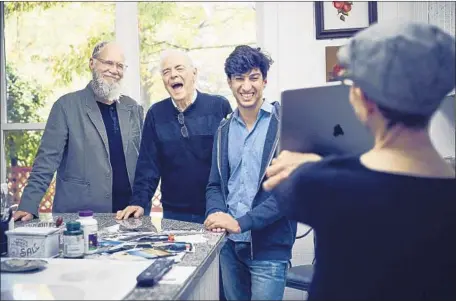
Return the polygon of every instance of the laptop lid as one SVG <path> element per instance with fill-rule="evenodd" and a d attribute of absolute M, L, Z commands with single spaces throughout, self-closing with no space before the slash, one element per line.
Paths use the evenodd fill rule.
<path fill-rule="evenodd" d="M 279 149 L 299 152 L 309 152 L 316 153 L 322 156 L 360 154 L 372 148 L 375 140 L 369 131 L 357 118 L 349 101 L 349 86 L 344 85 L 340 82 L 331 82 L 323 86 L 283 91 L 281 97 L 282 108 Z"/>
<path fill-rule="evenodd" d="M 299 152 L 313 152 L 325 156 L 329 155 L 360 154 L 370 149 L 374 143 L 373 137 L 366 127 L 358 120 L 349 101 L 349 86 L 344 85 L 340 82 L 331 82 L 322 86 L 284 91 L 281 96 L 282 109 L 280 134 L 281 138 L 279 146 L 280 150 L 287 150 Z M 431 119 L 429 129 L 431 140 L 439 153 L 444 157 L 455 157 L 455 134 L 456 130 L 455 121 L 455 95 L 448 95 L 442 102 L 440 107 Z"/>

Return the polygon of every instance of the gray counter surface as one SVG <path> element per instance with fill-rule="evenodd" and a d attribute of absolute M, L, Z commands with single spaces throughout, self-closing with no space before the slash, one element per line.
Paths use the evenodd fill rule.
<path fill-rule="evenodd" d="M 150 288 L 134 288 L 125 299 L 128 300 L 172 300 L 185 299 L 196 285 L 216 256 L 222 245 L 224 238 L 224 234 L 213 233 L 204 231 L 203 234 L 208 241 L 204 243 L 195 244 L 195 252 L 185 254 L 184 258 L 176 265 L 196 267 L 195 271 L 183 285 L 160 284 Z M 176 231 L 199 230 L 204 229 L 202 225 L 193 223 L 163 219 L 162 222 L 162 231 Z M 94 217 L 98 222 L 99 230 L 111 226 L 116 225 L 115 214 L 96 214 L 95 212 Z M 142 224 L 141 228 L 148 228 L 150 232 L 156 230 L 152 225 L 150 216 L 144 216 L 141 218 Z M 53 217 L 55 221 L 57 217 L 62 216 L 65 222 L 76 220 L 79 216 L 76 214 L 60 214 L 54 213 Z M 16 222 L 15 228 L 21 226 L 23 222 Z M 218 284 L 219 281 L 213 281 Z M 36 220 L 31 222 L 38 222 Z"/>

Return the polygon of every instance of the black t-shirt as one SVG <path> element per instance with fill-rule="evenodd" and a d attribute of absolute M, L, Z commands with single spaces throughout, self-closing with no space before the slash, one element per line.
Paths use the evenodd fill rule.
<path fill-rule="evenodd" d="M 103 103 L 97 101 L 105 126 L 108 138 L 110 161 L 112 169 L 112 212 L 117 212 L 118 210 L 122 210 L 129 205 L 132 193 L 131 187 L 128 176 L 126 165 L 125 156 L 123 148 L 120 125 L 117 112 L 116 103 L 110 105 Z"/>
<path fill-rule="evenodd" d="M 456 216 L 455 179 L 441 179 L 409 176 L 370 170 L 361 164 L 359 157 L 328 158 L 316 163 L 304 164 L 293 173 L 288 181 L 281 184 L 275 191 L 281 208 L 289 218 L 305 223 L 314 228 L 316 236 L 316 261 L 314 277 L 309 293 L 309 300 L 456 300 Z"/>

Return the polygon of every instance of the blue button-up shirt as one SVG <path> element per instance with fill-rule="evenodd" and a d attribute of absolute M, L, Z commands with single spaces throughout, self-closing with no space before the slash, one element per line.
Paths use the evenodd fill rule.
<path fill-rule="evenodd" d="M 230 170 L 230 175 L 228 183 L 228 195 L 227 202 L 229 213 L 235 218 L 239 218 L 243 216 L 251 210 L 253 201 L 258 189 L 260 177 L 261 164 L 264 146 L 273 108 L 272 104 L 264 100 L 254 125 L 249 133 L 249 131 L 239 114 L 239 110 L 234 111 L 230 124 L 228 150 L 228 154 Z M 250 231 L 238 234 L 231 234 L 227 237 L 234 241 L 250 242 L 251 236 Z"/>

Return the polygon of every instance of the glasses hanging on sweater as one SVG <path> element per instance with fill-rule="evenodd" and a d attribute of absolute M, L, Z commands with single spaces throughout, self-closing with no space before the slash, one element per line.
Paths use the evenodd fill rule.
<path fill-rule="evenodd" d="M 188 130 L 184 122 L 184 116 L 182 112 L 181 112 L 177 115 L 179 124 L 182 126 L 180 130 L 182 135 L 184 138 L 188 138 L 189 137 Z"/>

